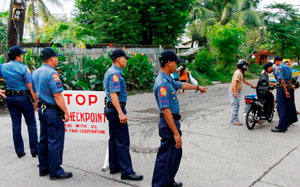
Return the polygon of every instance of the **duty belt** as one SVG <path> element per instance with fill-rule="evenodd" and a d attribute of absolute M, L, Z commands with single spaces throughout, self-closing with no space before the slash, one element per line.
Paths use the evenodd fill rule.
<path fill-rule="evenodd" d="M 175 121 L 176 120 L 180 120 L 181 119 L 181 115 L 179 114 L 173 114 L 172 112 L 172 115 Z M 164 116 L 161 112 L 160 114 L 160 117 L 163 118 L 164 118 Z"/>
<path fill-rule="evenodd" d="M 59 106 L 55 104 L 56 105 L 51 104 L 41 101 L 39 101 L 38 104 L 38 108 L 41 108 L 41 112 L 44 113 L 45 110 L 48 109 L 55 109 L 57 110 L 59 115 L 61 119 L 64 119 L 64 113 L 60 108 Z"/>
<path fill-rule="evenodd" d="M 26 94 L 29 93 L 29 90 L 13 90 L 9 89 L 5 91 L 5 95 L 8 96 L 21 96 Z"/>
<path fill-rule="evenodd" d="M 114 106 L 112 103 L 112 102 L 107 101 L 106 103 L 106 107 L 111 108 L 115 107 Z M 123 108 L 127 107 L 126 106 L 126 102 L 120 102 L 120 106 Z"/>

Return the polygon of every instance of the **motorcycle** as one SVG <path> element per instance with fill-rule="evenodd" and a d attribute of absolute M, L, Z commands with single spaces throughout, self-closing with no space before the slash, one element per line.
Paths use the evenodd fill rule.
<path fill-rule="evenodd" d="M 274 110 L 275 106 L 276 108 L 275 103 L 272 107 L 268 112 L 264 111 L 264 108 L 263 101 L 259 100 L 258 99 L 256 95 L 246 95 L 244 99 L 245 99 L 245 105 L 246 121 L 246 125 L 249 130 L 251 130 L 255 127 L 256 123 L 265 123 L 267 120 L 269 123 L 273 120 L 275 109 Z M 269 89 L 271 90 L 275 88 L 271 86 Z"/>

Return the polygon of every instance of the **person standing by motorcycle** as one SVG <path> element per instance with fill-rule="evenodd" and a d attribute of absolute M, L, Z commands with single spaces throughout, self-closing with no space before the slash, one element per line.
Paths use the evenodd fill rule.
<path fill-rule="evenodd" d="M 263 73 L 259 79 L 256 90 L 257 96 L 260 101 L 262 101 L 263 105 L 263 111 L 262 115 L 268 117 L 268 113 L 269 114 L 272 112 L 274 103 L 274 96 L 270 90 L 270 85 L 273 86 L 278 86 L 276 85 L 278 84 L 269 82 L 269 78 L 268 74 L 272 73 L 274 68 L 273 65 L 273 63 L 269 62 L 268 62 L 263 66 L 264 70 Z"/>
<path fill-rule="evenodd" d="M 252 88 L 256 88 L 256 86 L 247 81 L 244 77 L 244 73 L 247 71 L 248 67 L 248 63 L 246 60 L 242 59 L 240 59 L 237 64 L 237 68 L 238 68 L 235 72 L 232 78 L 232 82 L 230 87 L 229 90 L 229 94 L 231 102 L 232 107 L 231 118 L 231 122 L 232 124 L 241 126 L 242 124 L 239 120 L 238 118 L 239 106 L 241 95 L 242 83 L 243 83 L 252 87 Z"/>
<path fill-rule="evenodd" d="M 289 105 L 291 98 L 290 89 L 292 89 L 291 87 L 292 75 L 288 68 L 283 61 L 282 57 L 277 57 L 274 59 L 274 63 L 275 63 L 277 67 L 275 68 L 274 73 L 275 77 L 279 84 L 279 88 L 277 90 L 277 109 L 279 117 L 279 122 L 277 126 L 275 128 L 271 129 L 271 133 L 272 132 L 284 133 L 287 129 L 290 123 L 290 117 L 289 113 L 290 109 L 290 103 Z"/>

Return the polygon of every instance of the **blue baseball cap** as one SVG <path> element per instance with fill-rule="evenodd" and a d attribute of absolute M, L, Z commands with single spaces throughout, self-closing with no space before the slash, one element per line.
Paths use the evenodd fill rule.
<path fill-rule="evenodd" d="M 160 54 L 159 60 L 161 64 L 163 64 L 169 61 L 174 61 L 178 63 L 181 63 L 185 61 L 183 59 L 179 59 L 175 53 L 174 51 L 166 50 L 164 51 Z"/>
<path fill-rule="evenodd" d="M 11 60 L 14 60 L 16 57 L 27 53 L 27 51 L 23 51 L 19 46 L 12 46 L 14 47 L 10 47 L 8 50 L 8 55 Z"/>
<path fill-rule="evenodd" d="M 52 57 L 58 57 L 63 55 L 59 53 L 56 53 L 53 48 L 47 47 L 48 48 L 44 48 L 41 52 L 40 56 L 43 61 L 50 59 Z"/>
<path fill-rule="evenodd" d="M 119 49 L 116 49 L 115 51 L 114 49 L 110 55 L 111 60 L 113 60 L 119 57 L 122 57 L 123 56 L 127 59 L 132 58 L 130 56 L 126 55 L 126 54 L 123 50 Z"/>

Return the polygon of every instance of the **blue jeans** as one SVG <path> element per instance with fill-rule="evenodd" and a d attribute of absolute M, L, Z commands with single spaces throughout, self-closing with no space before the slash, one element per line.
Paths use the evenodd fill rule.
<path fill-rule="evenodd" d="M 64 122 L 60 118 L 57 110 L 51 108 L 45 110 L 44 113 L 39 108 L 40 131 L 39 154 L 39 166 L 40 172 L 44 173 L 49 172 L 51 178 L 63 174 L 64 172 L 63 168 L 61 168 L 63 157 L 64 142 L 65 132 Z"/>
<path fill-rule="evenodd" d="M 38 152 L 38 145 L 37 128 L 36 124 L 35 113 L 33 105 L 30 102 L 26 94 L 21 96 L 8 96 L 6 100 L 6 103 L 11 116 L 12 121 L 13 139 L 14 143 L 15 151 L 18 155 L 24 152 L 24 145 L 21 132 L 21 126 L 22 114 L 24 115 L 25 121 L 27 125 L 29 136 L 29 142 L 31 153 L 32 154 L 37 154 Z"/>
<path fill-rule="evenodd" d="M 231 115 L 231 123 L 234 123 L 232 124 L 239 122 L 238 114 L 239 110 L 240 100 L 241 96 L 241 92 L 238 92 L 238 97 L 236 98 L 235 99 L 234 94 L 233 92 L 229 92 L 229 96 L 231 101 L 232 108 Z"/>

